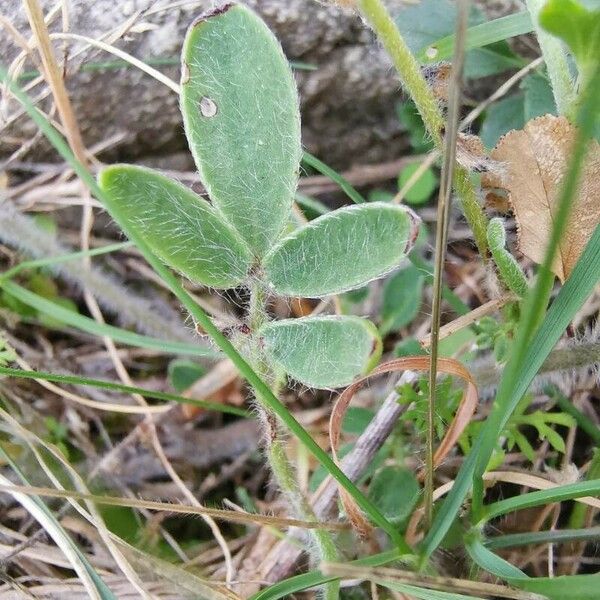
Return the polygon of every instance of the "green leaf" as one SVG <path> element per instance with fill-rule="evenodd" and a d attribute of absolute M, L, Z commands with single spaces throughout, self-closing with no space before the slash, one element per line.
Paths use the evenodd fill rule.
<path fill-rule="evenodd" d="M 542 27 L 552 34 L 562 39 L 570 48 L 576 60 L 580 73 L 584 73 L 597 65 L 600 54 L 600 9 L 592 10 L 587 10 L 581 3 L 574 0 L 549 0 L 539 13 L 539 20 Z"/>
<path fill-rule="evenodd" d="M 447 35 L 454 30 L 456 15 L 456 8 L 455 3 L 448 0 L 423 0 L 412 5 L 403 7 L 399 12 L 395 20 L 404 40 L 413 53 L 423 49 L 436 40 Z"/>
<path fill-rule="evenodd" d="M 526 122 L 540 116 L 547 114 L 557 115 L 557 111 L 553 93 L 548 78 L 538 73 L 533 73 L 525 78 L 520 86 L 524 91 L 524 119 Z"/>
<path fill-rule="evenodd" d="M 484 600 L 478 596 L 468 596 L 460 594 L 429 589 L 417 587 L 413 585 L 403 584 L 382 579 L 380 579 L 375 582 L 389 589 L 411 597 L 420 600 Z"/>
<path fill-rule="evenodd" d="M 368 495 L 390 521 L 397 523 L 402 522 L 410 516 L 419 499 L 420 493 L 420 487 L 412 471 L 403 467 L 389 466 L 383 468 L 376 473 L 370 482 Z"/>
<path fill-rule="evenodd" d="M 470 533 L 466 538 L 466 548 L 470 556 L 476 564 L 496 576 L 505 579 L 509 578 L 516 579 L 526 578 L 525 573 L 502 558 L 492 552 L 484 546 L 476 535 Z"/>
<path fill-rule="evenodd" d="M 520 129 L 525 125 L 524 108 L 524 98 L 523 93 L 518 93 L 507 97 L 493 104 L 488 110 L 484 121 L 482 127 L 480 136 L 486 148 L 490 149 L 494 147 L 500 138 L 505 134 L 514 129 Z"/>
<path fill-rule="evenodd" d="M 183 48 L 181 107 L 187 138 L 202 179 L 215 206 L 219 208 L 256 254 L 261 257 L 274 242 L 288 221 L 298 177 L 301 156 L 299 103 L 293 75 L 279 43 L 261 19 L 243 5 L 227 4 L 195 20 L 188 32 Z"/>
<path fill-rule="evenodd" d="M 351 316 L 322 316 L 274 321 L 263 326 L 258 332 L 264 342 L 264 350 L 268 358 L 276 364 L 294 379 L 309 386 L 319 388 L 335 388 L 347 385 L 357 376 L 366 372 L 372 364 L 373 359 L 377 360 L 381 349 L 381 342 L 374 326 L 368 320 Z"/>
<path fill-rule="evenodd" d="M 484 48 L 477 48 L 468 52 L 465 58 L 465 64 L 464 69 L 465 77 L 472 79 L 486 77 L 524 66 L 521 58 L 514 54 L 508 45 L 505 41 L 501 41 Z"/>
<path fill-rule="evenodd" d="M 419 313 L 422 302 L 422 295 L 425 276 L 421 270 L 411 264 L 409 266 L 397 272 L 386 282 L 383 292 L 383 300 L 381 312 L 382 320 L 380 327 L 381 332 L 385 335 L 391 331 L 400 329 L 413 321 Z"/>
<path fill-rule="evenodd" d="M 418 221 L 414 213 L 404 207 L 382 203 L 370 203 L 345 207 L 317 218 L 287 237 L 266 256 L 263 264 L 266 277 L 275 292 L 285 296 L 318 297 L 344 292 L 359 287 L 395 269 L 411 248 L 416 237 Z"/>
<path fill-rule="evenodd" d="M 412 205 L 419 205 L 427 202 L 431 197 L 438 184 L 437 177 L 431 168 L 427 168 L 418 179 L 405 194 L 405 202 Z M 398 182 L 399 189 L 403 187 L 420 167 L 420 163 L 410 163 L 402 169 L 399 175 Z"/>
<path fill-rule="evenodd" d="M 169 363 L 168 369 L 168 373 L 171 384 L 176 391 L 180 393 L 188 389 L 199 379 L 206 374 L 206 368 L 192 361 L 184 359 L 175 359 Z"/>
<path fill-rule="evenodd" d="M 195 282 L 218 288 L 231 288 L 241 283 L 249 271 L 252 259 L 250 252 L 236 233 L 213 207 L 186 187 L 149 169 L 130 165 L 116 165 L 105 168 L 99 175 L 99 184 L 105 193 L 105 204 L 111 215 L 129 237 L 141 237 L 157 257 Z"/>

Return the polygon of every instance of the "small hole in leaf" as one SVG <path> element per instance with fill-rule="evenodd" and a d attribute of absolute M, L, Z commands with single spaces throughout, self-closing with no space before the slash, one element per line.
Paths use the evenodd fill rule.
<path fill-rule="evenodd" d="M 428 47 L 425 53 L 427 58 L 431 60 L 435 58 L 436 57 L 438 53 L 438 49 L 434 46 L 429 46 L 431 47 Z"/>
<path fill-rule="evenodd" d="M 199 105 L 201 114 L 205 117 L 213 117 L 217 114 L 218 108 L 215 102 L 211 99 L 207 97 L 202 97 Z"/>

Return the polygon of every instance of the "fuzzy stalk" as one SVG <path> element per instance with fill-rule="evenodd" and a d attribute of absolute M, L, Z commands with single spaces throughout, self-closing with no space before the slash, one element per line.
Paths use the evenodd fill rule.
<path fill-rule="evenodd" d="M 285 439 L 277 417 L 257 393 L 255 398 L 261 414 L 261 421 L 265 430 L 266 446 L 266 454 L 271 471 L 280 490 L 285 494 L 292 504 L 296 517 L 311 520 L 316 520 L 315 514 L 308 500 L 299 488 L 295 469 L 287 456 L 285 449 Z M 251 352 L 252 366 L 262 379 L 269 384 L 274 394 L 278 395 L 282 382 L 275 369 L 269 366 L 261 354 L 256 332 L 267 319 L 266 307 L 267 295 L 262 283 L 258 282 L 251 285 L 248 318 L 249 325 L 252 331 Z M 311 533 L 317 548 L 319 561 L 337 560 L 339 558 L 333 537 L 329 531 L 314 529 Z M 323 600 L 339 600 L 339 581 L 337 580 L 323 586 Z"/>
<path fill-rule="evenodd" d="M 576 96 L 574 84 L 570 73 L 567 56 L 561 41 L 544 30 L 539 23 L 539 13 L 547 0 L 526 0 L 526 4 L 529 11 L 534 28 L 547 69 L 558 113 L 565 116 L 571 120 L 575 118 L 576 102 Z"/>
<path fill-rule="evenodd" d="M 436 98 L 421 71 L 420 65 L 408 47 L 382 0 L 357 0 L 357 5 L 362 15 L 374 31 L 391 58 L 398 73 L 402 84 L 413 100 L 421 116 L 428 134 L 432 139 L 437 149 L 441 151 L 443 147 L 443 133 L 445 122 Z M 477 194 L 466 170 L 457 166 L 453 183 L 455 191 L 460 201 L 465 216 L 472 230 L 479 253 L 485 260 L 488 254 L 487 237 L 486 239 L 487 219 L 477 199 Z"/>

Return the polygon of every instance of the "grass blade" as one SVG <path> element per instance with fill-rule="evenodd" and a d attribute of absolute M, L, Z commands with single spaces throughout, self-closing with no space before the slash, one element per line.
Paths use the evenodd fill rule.
<path fill-rule="evenodd" d="M 600 495 L 600 479 L 594 479 L 555 487 L 545 490 L 540 490 L 517 496 L 496 502 L 486 507 L 484 520 L 488 521 L 493 518 L 497 517 L 506 513 L 535 506 L 590 496 L 596 496 Z"/>
<path fill-rule="evenodd" d="M 132 247 L 133 243 L 126 241 L 103 246 L 99 248 L 74 252 L 58 256 L 54 256 L 47 258 L 29 260 L 21 262 L 14 267 L 6 271 L 0 275 L 0 282 L 12 278 L 19 273 L 25 270 L 49 266 L 82 258 L 88 258 L 114 252 Z"/>
<path fill-rule="evenodd" d="M 91 598 L 102 600 L 117 600 L 111 591 L 70 537 L 56 518 L 39 497 L 16 492 L 8 492 L 15 498 L 44 529 L 57 545 L 62 550 L 81 580 Z M 30 485 L 20 470 L 0 445 L 0 454 L 3 458 L 12 468 L 25 485 Z M 2 475 L 0 475 L 0 483 L 5 486 L 12 487 L 13 483 Z"/>
<path fill-rule="evenodd" d="M 303 163 L 313 168 L 320 173 L 328 178 L 339 186 L 354 203 L 360 204 L 366 202 L 365 198 L 340 174 L 332 168 L 327 165 L 319 159 L 304 150 L 302 158 Z"/>
<path fill-rule="evenodd" d="M 23 303 L 41 312 L 59 320 L 72 327 L 93 335 L 108 337 L 117 342 L 136 347 L 149 349 L 164 353 L 188 355 L 211 358 L 219 357 L 219 353 L 214 350 L 199 345 L 168 341 L 139 334 L 111 325 L 99 323 L 94 320 L 59 305 L 11 281 L 0 281 L 0 288 Z"/>
<path fill-rule="evenodd" d="M 600 526 L 596 526 L 583 529 L 566 529 L 560 530 L 538 531 L 497 536 L 491 538 L 487 538 L 484 543 L 487 548 L 494 549 L 500 549 L 517 547 L 535 544 L 549 544 L 568 543 L 580 541 L 594 541 L 597 543 L 600 539 Z"/>
<path fill-rule="evenodd" d="M 12 377 L 36 380 L 43 380 L 62 384 L 88 386 L 131 394 L 139 394 L 145 397 L 169 402 L 169 401 L 196 406 L 204 409 L 217 411 L 247 418 L 252 417 L 250 413 L 236 407 L 214 402 L 192 399 L 170 393 L 150 390 L 109 381 L 94 379 L 72 375 L 65 375 L 39 371 L 29 371 L 4 367 L 0 366 L 0 375 Z"/>
<path fill-rule="evenodd" d="M 478 48 L 519 35 L 531 32 L 533 27 L 528 10 L 498 18 L 472 27 L 467 30 L 466 45 L 466 50 Z M 417 57 L 422 63 L 437 62 L 451 58 L 454 51 L 455 35 L 449 35 L 429 45 L 417 53 Z"/>

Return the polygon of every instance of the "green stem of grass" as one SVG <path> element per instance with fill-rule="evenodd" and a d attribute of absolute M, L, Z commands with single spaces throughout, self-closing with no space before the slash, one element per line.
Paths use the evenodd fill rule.
<path fill-rule="evenodd" d="M 400 77 L 402 84 L 413 100 L 422 118 L 428 134 L 432 139 L 437 149 L 442 151 L 443 141 L 444 119 L 436 98 L 421 71 L 419 63 L 408 47 L 391 16 L 381 0 L 358 0 L 357 5 L 362 15 L 375 32 L 391 58 Z M 487 219 L 478 201 L 476 192 L 466 170 L 457 166 L 454 179 L 454 188 L 460 200 L 464 214 L 472 230 L 478 250 L 484 261 L 488 255 L 486 232 L 487 228 Z"/>

